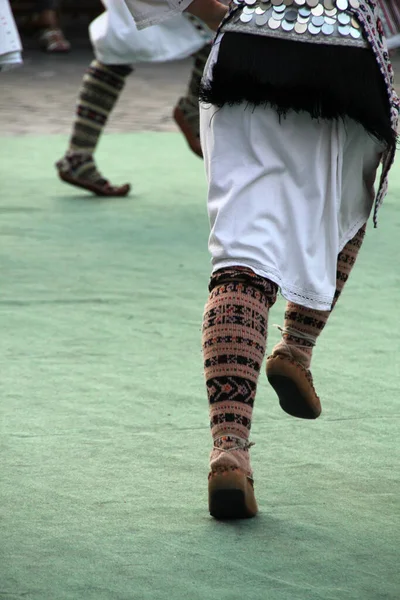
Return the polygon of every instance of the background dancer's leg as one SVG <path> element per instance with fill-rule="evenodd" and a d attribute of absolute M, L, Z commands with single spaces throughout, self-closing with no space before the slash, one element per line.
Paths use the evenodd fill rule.
<path fill-rule="evenodd" d="M 332 311 L 320 311 L 307 308 L 289 301 L 286 306 L 284 325 L 282 329 L 282 339 L 274 348 L 270 357 L 267 362 L 267 375 L 270 382 L 278 394 L 282 408 L 291 415 L 306 418 L 314 418 L 320 415 L 320 403 L 313 386 L 312 377 L 310 371 L 312 352 L 318 337 L 324 328 Z M 354 265 L 365 236 L 365 224 L 345 246 L 338 256 L 337 269 L 336 289 L 332 309 L 333 309 L 341 293 Z"/>
<path fill-rule="evenodd" d="M 210 458 L 209 493 L 209 503 L 210 513 L 217 518 L 238 518 L 255 516 L 257 509 L 252 483 L 252 473 L 249 454 L 249 438 L 253 407 L 259 374 L 265 352 L 269 309 L 276 301 L 277 285 L 241 266 L 218 270 L 211 278 L 210 295 L 205 308 L 203 324 L 203 348 L 205 376 L 210 410 L 210 422 L 213 446 Z"/>
<path fill-rule="evenodd" d="M 194 63 L 189 82 L 186 96 L 180 98 L 173 114 L 175 121 L 184 135 L 191 150 L 200 157 L 203 156 L 200 143 L 199 122 L 199 88 L 205 65 L 211 50 L 211 44 L 208 43 L 196 53 L 193 55 L 194 59 Z"/>
<path fill-rule="evenodd" d="M 73 185 L 89 190 L 100 196 L 125 196 L 130 191 L 130 185 L 114 186 L 109 183 L 97 169 L 93 156 L 96 148 L 109 116 L 113 109 L 124 87 L 126 78 L 132 71 L 131 67 L 123 65 L 106 65 L 94 59 L 84 76 L 77 100 L 76 113 L 68 149 L 64 157 L 56 163 L 60 178 Z"/>

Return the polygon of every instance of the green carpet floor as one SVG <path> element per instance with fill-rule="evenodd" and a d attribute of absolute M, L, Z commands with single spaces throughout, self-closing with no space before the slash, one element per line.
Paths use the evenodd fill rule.
<path fill-rule="evenodd" d="M 261 515 L 252 521 L 223 524 L 212 520 L 207 513 L 207 461 L 210 443 L 200 347 L 200 325 L 209 273 L 203 164 L 189 153 L 179 134 L 130 134 L 106 136 L 99 151 L 99 164 L 114 182 L 133 181 L 133 194 L 127 199 L 98 200 L 57 181 L 52 163 L 63 153 L 65 137 L 3 138 L 0 171 L 0 274 L 1 439 L 0 472 L 0 599 L 45 600 L 396 600 L 400 599 L 399 409 L 400 179 L 399 166 L 393 171 L 391 192 L 380 215 L 380 228 L 370 231 L 353 276 L 315 352 L 314 375 L 323 403 L 323 415 L 315 424 L 292 419 L 282 412 L 273 393 L 262 376 L 255 410 L 253 463 Z M 282 322 L 283 301 L 273 309 L 270 324 Z M 270 327 L 270 348 L 277 338 L 277 331 Z"/>

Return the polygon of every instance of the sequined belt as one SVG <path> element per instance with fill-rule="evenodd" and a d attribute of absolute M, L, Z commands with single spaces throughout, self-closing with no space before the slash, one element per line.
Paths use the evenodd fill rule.
<path fill-rule="evenodd" d="M 365 38 L 361 27 L 353 11 L 359 8 L 359 0 L 233 0 L 230 8 L 231 14 L 227 23 L 222 27 L 222 31 L 238 31 L 288 39 L 326 44 L 347 45 L 368 48 L 369 44 Z"/>

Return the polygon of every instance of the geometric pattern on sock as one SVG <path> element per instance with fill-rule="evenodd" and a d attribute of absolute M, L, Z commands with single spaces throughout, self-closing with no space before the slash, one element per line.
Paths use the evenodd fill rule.
<path fill-rule="evenodd" d="M 206 383 L 209 402 L 211 404 L 218 402 L 239 402 L 253 406 L 254 402 L 255 387 L 254 383 L 242 377 L 217 377 L 209 379 Z M 260 368 L 256 369 L 259 373 Z"/>
<path fill-rule="evenodd" d="M 308 369 L 310 368 L 313 348 L 318 337 L 324 328 L 332 311 L 321 311 L 304 307 L 288 301 L 286 308 L 282 340 L 274 347 L 273 354 L 281 354 L 288 355 Z M 354 265 L 364 239 L 366 226 L 365 224 L 345 246 L 338 256 L 337 269 L 336 289 L 332 308 L 334 307 L 340 295 Z"/>
<path fill-rule="evenodd" d="M 287 302 L 286 306 L 284 323 L 281 341 L 274 348 L 272 354 L 279 354 L 288 356 L 300 363 L 307 369 L 309 369 L 312 356 L 312 351 L 318 337 L 325 325 L 330 312 L 311 309 L 296 304 L 292 302 Z"/>
<path fill-rule="evenodd" d="M 95 183 L 98 185 L 104 185 L 108 183 L 107 181 L 98 170 L 95 162 L 93 158 L 90 154 L 74 152 L 76 153 L 67 153 L 57 164 L 58 169 L 63 172 L 68 173 L 77 179 Z"/>
<path fill-rule="evenodd" d="M 361 228 L 360 228 L 356 234 L 345 246 L 338 256 L 336 287 L 332 308 L 334 307 L 350 275 L 350 273 L 356 261 L 360 249 L 364 240 L 366 231 L 366 224 Z"/>
<path fill-rule="evenodd" d="M 285 328 L 289 327 L 307 335 L 315 336 L 316 331 L 322 331 L 325 325 L 326 321 L 324 318 L 326 311 L 318 311 L 300 306 L 293 303 L 289 302 L 288 301 L 285 312 Z M 298 344 L 309 347 L 314 347 L 314 342 L 301 336 L 297 338 Z M 295 336 L 294 331 L 293 334 L 283 334 Z"/>
<path fill-rule="evenodd" d="M 222 436 L 232 436 L 244 440 L 248 439 L 251 426 L 252 412 L 260 370 L 265 353 L 269 307 L 273 304 L 276 298 L 277 288 L 275 284 L 259 282 L 258 288 L 251 284 L 257 279 L 263 279 L 248 270 L 236 269 L 236 276 L 242 281 L 235 281 L 233 269 L 226 269 L 224 281 L 224 269 L 213 275 L 210 286 L 211 290 L 205 309 L 203 323 L 203 345 L 204 367 L 207 391 L 210 408 L 210 425 L 214 441 Z M 268 293 L 261 293 L 260 287 Z"/>
<path fill-rule="evenodd" d="M 278 289 L 277 285 L 273 282 L 265 278 L 258 275 L 248 268 L 246 267 L 239 266 L 235 267 L 229 267 L 220 269 L 214 272 L 210 278 L 209 289 L 210 292 L 217 286 L 223 283 L 233 282 L 238 283 L 242 282 L 255 289 L 248 292 L 253 294 L 254 298 L 259 298 L 262 300 L 257 292 L 260 292 L 267 297 L 267 301 L 270 307 L 275 303 Z"/>
<path fill-rule="evenodd" d="M 124 86 L 126 76 L 133 71 L 131 67 L 118 65 L 106 65 L 94 59 L 84 75 L 77 102 L 76 111 L 76 116 L 70 141 L 69 152 L 83 151 L 89 154 L 93 154 L 99 138 L 106 122 Z"/>
<path fill-rule="evenodd" d="M 250 431 L 251 425 L 251 419 L 243 415 L 238 414 L 237 406 L 225 406 L 225 404 L 222 408 L 223 412 L 213 414 L 209 424 L 212 428 L 216 426 L 221 424 L 226 425 L 226 430 L 233 431 L 235 425 L 239 425 L 246 428 Z M 231 409 L 236 411 L 234 412 L 227 412 Z M 232 427 L 227 425 L 232 423 Z M 218 408 L 221 410 L 221 407 Z"/>

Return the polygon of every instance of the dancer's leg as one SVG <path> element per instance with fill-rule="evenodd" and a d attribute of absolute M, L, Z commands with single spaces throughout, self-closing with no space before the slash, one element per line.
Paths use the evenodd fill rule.
<path fill-rule="evenodd" d="M 274 348 L 267 362 L 267 374 L 270 382 L 278 394 L 282 408 L 287 412 L 295 416 L 306 418 L 316 418 L 320 413 L 321 407 L 313 385 L 310 369 L 313 349 L 332 311 L 320 311 L 307 308 L 289 301 L 286 306 L 284 325 L 282 329 L 282 339 Z M 355 263 L 365 235 L 366 224 L 356 234 L 345 246 L 338 256 L 337 269 L 336 289 L 332 309 L 335 305 L 341 293 Z"/>
<path fill-rule="evenodd" d="M 113 186 L 101 175 L 96 166 L 93 156 L 109 116 L 113 109 L 124 87 L 126 78 L 132 71 L 131 67 L 123 65 L 106 65 L 94 59 L 84 76 L 77 100 L 76 113 L 67 153 L 56 165 L 60 176 L 64 181 L 83 188 L 102 196 L 124 196 L 130 191 L 129 183 L 122 186 Z"/>
<path fill-rule="evenodd" d="M 214 272 L 210 285 L 210 295 L 205 308 L 203 327 L 203 350 L 205 375 L 210 411 L 210 422 L 213 445 L 209 483 L 209 501 L 211 514 L 218 518 L 237 518 L 254 516 L 257 511 L 252 484 L 252 473 L 249 454 L 249 438 L 253 408 L 259 374 L 265 353 L 269 307 L 276 301 L 277 285 L 242 267 L 231 267 Z"/>

